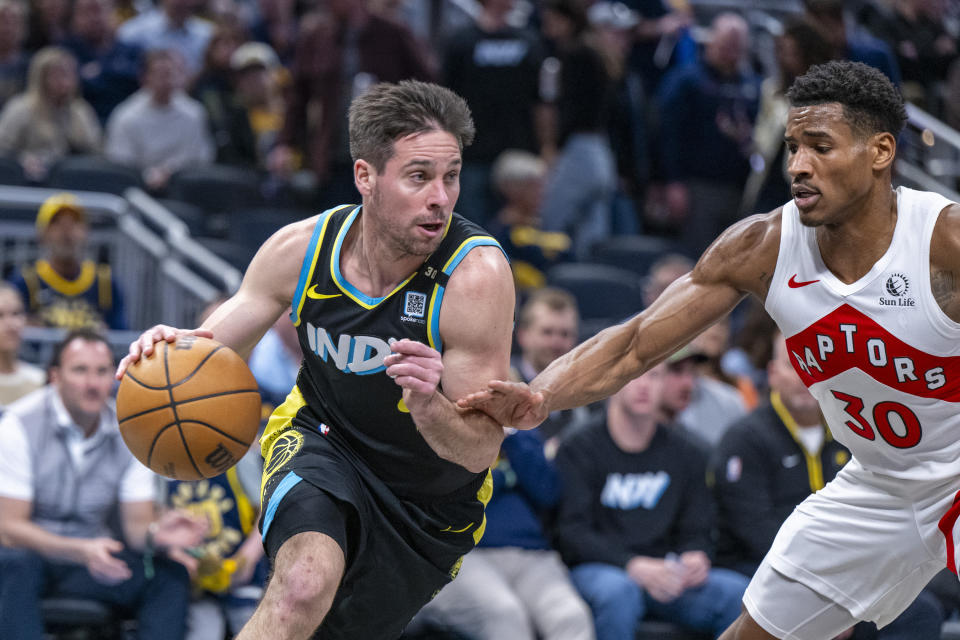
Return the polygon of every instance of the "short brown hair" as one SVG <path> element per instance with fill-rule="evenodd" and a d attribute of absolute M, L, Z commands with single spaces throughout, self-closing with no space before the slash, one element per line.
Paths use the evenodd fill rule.
<path fill-rule="evenodd" d="M 455 137 L 461 150 L 473 141 L 475 129 L 469 108 L 465 100 L 450 90 L 435 84 L 409 80 L 396 83 L 379 83 L 372 86 L 368 91 L 354 99 L 349 108 L 349 128 L 350 150 L 353 160 L 362 159 L 370 163 L 378 172 L 382 172 L 387 162 L 393 155 L 395 141 L 409 135 L 435 130 L 444 130 Z"/>
<path fill-rule="evenodd" d="M 538 305 L 543 306 L 554 312 L 563 312 L 569 310 L 573 311 L 579 318 L 579 314 L 577 302 L 574 296 L 566 290 L 552 287 L 545 287 L 534 291 L 520 309 L 518 325 L 519 328 L 526 328 L 533 322 L 533 309 Z"/>

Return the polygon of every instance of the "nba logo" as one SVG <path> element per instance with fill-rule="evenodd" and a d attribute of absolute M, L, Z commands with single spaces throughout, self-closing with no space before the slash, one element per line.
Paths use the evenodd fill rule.
<path fill-rule="evenodd" d="M 329 431 L 329 427 L 322 423 L 319 426 L 319 430 L 322 435 L 327 435 Z"/>

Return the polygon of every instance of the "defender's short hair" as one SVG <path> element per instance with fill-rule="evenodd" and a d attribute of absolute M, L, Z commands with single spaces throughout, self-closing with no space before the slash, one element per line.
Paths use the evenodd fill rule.
<path fill-rule="evenodd" d="M 472 142 L 475 130 L 469 107 L 464 99 L 445 87 L 430 83 L 409 80 L 396 83 L 379 83 L 372 86 L 368 91 L 354 99 L 349 108 L 349 127 L 350 151 L 353 160 L 362 159 L 370 163 L 378 172 L 382 172 L 387 162 L 393 155 L 395 141 L 409 135 L 435 130 L 444 130 L 455 137 L 461 150 Z"/>
<path fill-rule="evenodd" d="M 824 64 L 812 66 L 805 74 L 797 78 L 787 93 L 791 107 L 799 107 L 836 102 L 842 105 L 846 117 L 855 133 L 868 136 L 886 131 L 896 137 L 902 130 L 908 118 L 901 93 L 880 70 L 862 63 L 846 61 L 831 61 Z"/>

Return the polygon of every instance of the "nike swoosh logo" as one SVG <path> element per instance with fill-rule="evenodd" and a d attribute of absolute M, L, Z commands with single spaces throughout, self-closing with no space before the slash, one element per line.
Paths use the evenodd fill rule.
<path fill-rule="evenodd" d="M 802 287 L 819 282 L 819 279 L 808 281 L 803 281 L 801 282 L 796 280 L 796 274 L 794 274 L 789 280 L 787 284 L 791 288 L 798 288 Z"/>
<path fill-rule="evenodd" d="M 312 285 L 306 292 L 307 297 L 313 299 L 326 299 L 338 297 L 342 295 L 342 293 L 330 294 L 321 294 L 316 291 L 316 285 Z"/>

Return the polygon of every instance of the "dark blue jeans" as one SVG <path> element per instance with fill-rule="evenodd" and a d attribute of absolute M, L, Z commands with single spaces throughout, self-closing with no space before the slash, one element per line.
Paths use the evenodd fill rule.
<path fill-rule="evenodd" d="M 120 584 L 109 586 L 96 581 L 84 566 L 48 561 L 32 551 L 0 547 L 0 637 L 21 640 L 43 640 L 43 628 L 40 607 L 41 599 L 49 597 L 74 597 L 96 600 L 115 607 L 119 613 L 137 617 L 139 640 L 181 640 L 185 634 L 190 592 L 189 576 L 183 566 L 164 557 L 154 558 L 155 574 L 150 580 L 145 577 L 142 554 L 126 550 L 116 555 L 128 564 L 134 576 Z"/>
<path fill-rule="evenodd" d="M 750 579 L 740 574 L 726 569 L 711 569 L 707 581 L 700 586 L 686 590 L 680 597 L 668 603 L 662 603 L 653 599 L 619 567 L 605 564 L 592 563 L 577 566 L 571 570 L 571 577 L 578 590 L 593 611 L 597 640 L 620 640 L 634 638 L 637 623 L 646 616 L 673 623 L 685 628 L 718 636 L 738 617 L 741 609 L 741 599 Z"/>

